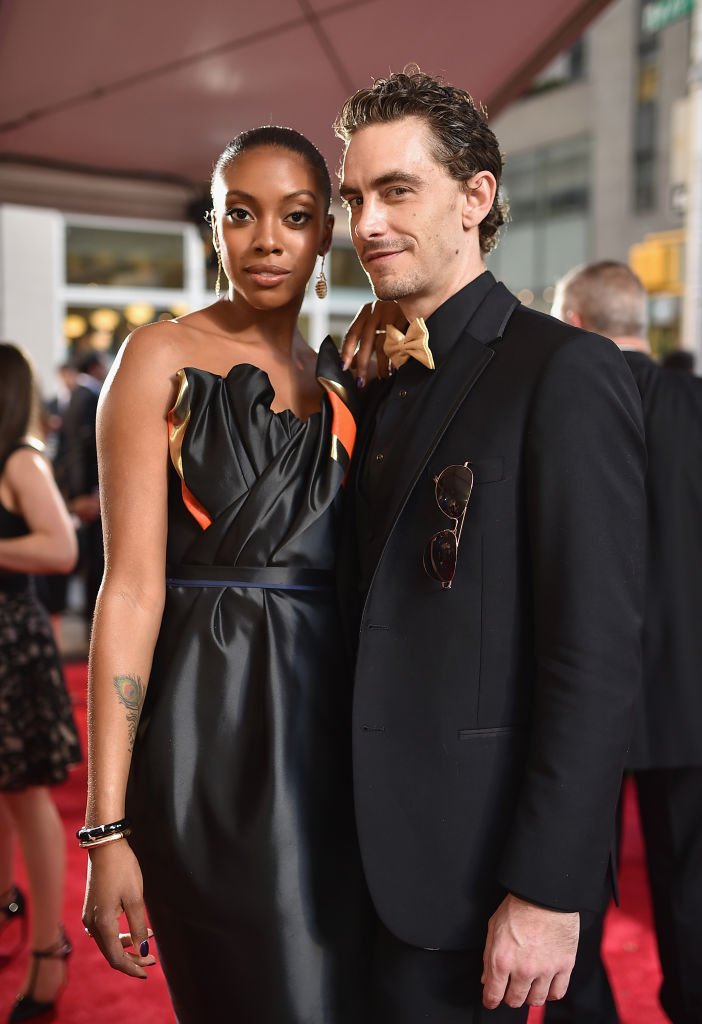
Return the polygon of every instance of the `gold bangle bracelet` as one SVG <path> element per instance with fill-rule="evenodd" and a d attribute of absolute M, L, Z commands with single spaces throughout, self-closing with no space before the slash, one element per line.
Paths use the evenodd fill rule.
<path fill-rule="evenodd" d="M 83 849 L 89 849 L 128 837 L 131 833 L 131 829 L 127 828 L 120 832 L 113 833 L 98 839 L 79 842 L 79 847 Z"/>

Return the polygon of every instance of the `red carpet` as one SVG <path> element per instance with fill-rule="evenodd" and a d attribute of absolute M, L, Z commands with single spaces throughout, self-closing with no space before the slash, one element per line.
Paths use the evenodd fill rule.
<path fill-rule="evenodd" d="M 115 1024 L 119 1021 L 149 1024 L 173 1024 L 175 1019 L 170 1004 L 164 979 L 158 967 L 151 968 L 147 981 L 132 979 L 111 969 L 104 960 L 93 942 L 85 935 L 81 919 L 87 853 L 78 847 L 74 832 L 84 821 L 87 768 L 84 763 L 74 771 L 66 784 L 55 789 L 56 800 L 66 827 L 68 856 L 64 914 L 65 927 L 74 947 L 74 952 L 69 961 L 69 980 L 59 1005 L 58 1024 Z M 5 1021 L 24 975 L 25 963 L 22 957 L 0 973 L 0 1023 Z M 76 718 L 84 738 L 86 714 L 86 664 L 74 664 L 66 667 L 67 682 L 73 698 Z M 22 870 L 18 874 L 18 882 L 24 883 Z"/>
<path fill-rule="evenodd" d="M 652 924 L 650 901 L 647 882 L 645 858 L 639 826 L 634 786 L 626 786 L 624 805 L 622 853 L 620 877 L 620 907 L 611 907 L 608 913 L 604 937 L 604 957 L 614 993 L 622 1024 L 669 1024 L 669 1019 L 659 1006 L 657 996 L 661 976 Z M 529 1016 L 529 1024 L 541 1024 L 543 1013 L 539 1010 L 532 1010 Z"/>
<path fill-rule="evenodd" d="M 76 769 L 67 784 L 56 790 L 56 798 L 66 827 L 68 851 L 68 865 L 64 918 L 67 930 L 74 945 L 74 953 L 69 962 L 69 981 L 60 1003 L 58 1024 L 113 1024 L 118 1021 L 132 1021 L 138 1024 L 174 1024 L 165 983 L 158 967 L 152 968 L 146 982 L 131 979 L 110 969 L 84 932 L 80 918 L 85 878 L 86 853 L 78 848 L 74 836 L 84 817 L 86 772 L 84 765 Z M 660 973 L 652 931 L 645 867 L 633 793 L 628 791 L 625 806 L 621 885 L 622 907 L 610 910 L 605 937 L 605 954 L 623 1024 L 666 1024 L 667 1018 L 658 1007 L 656 996 Z M 21 957 L 0 974 L 0 1022 L 5 1020 L 23 976 L 25 962 Z M 74 701 L 77 720 L 85 735 L 85 664 L 67 666 L 67 679 Z M 532 1010 L 528 1024 L 540 1024 L 542 1011 Z M 17 879 L 22 883 L 24 879 L 20 868 Z"/>

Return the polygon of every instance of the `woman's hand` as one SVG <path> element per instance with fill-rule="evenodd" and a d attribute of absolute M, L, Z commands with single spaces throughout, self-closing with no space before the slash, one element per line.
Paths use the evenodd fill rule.
<path fill-rule="evenodd" d="M 144 968 L 156 963 L 155 957 L 148 953 L 148 939 L 153 933 L 147 928 L 141 871 L 135 856 L 125 839 L 98 846 L 90 852 L 86 891 L 82 918 L 86 931 L 95 941 L 104 957 L 112 967 L 132 977 L 144 979 L 148 976 Z M 129 927 L 129 933 L 119 933 L 119 920 L 123 911 L 126 915 Z M 124 948 L 131 944 L 137 952 L 130 952 Z M 146 952 L 145 956 L 139 955 L 139 950 Z"/>
<path fill-rule="evenodd" d="M 369 363 L 374 352 L 377 358 L 378 375 L 383 378 L 390 375 L 391 370 L 389 361 L 383 350 L 386 324 L 391 324 L 400 328 L 406 324 L 406 318 L 395 301 L 376 300 L 363 306 L 356 315 L 347 332 L 341 348 L 341 356 L 344 369 L 351 367 L 356 376 L 360 387 L 364 387 L 369 375 Z"/>

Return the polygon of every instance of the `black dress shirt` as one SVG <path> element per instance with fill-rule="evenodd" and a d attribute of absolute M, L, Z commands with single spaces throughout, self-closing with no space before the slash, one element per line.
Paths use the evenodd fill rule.
<path fill-rule="evenodd" d="M 489 271 L 485 271 L 442 304 L 426 321 L 431 349 L 436 369 L 431 371 L 412 357 L 385 383 L 386 393 L 376 408 L 374 425 L 358 473 L 357 522 L 359 544 L 360 588 L 362 593 L 367 592 L 384 540 L 384 510 L 389 504 L 395 484 L 397 463 L 402 453 L 404 439 L 411 433 L 414 417 L 443 362 L 454 345 L 468 326 L 481 304 L 495 284 L 495 278 Z"/>

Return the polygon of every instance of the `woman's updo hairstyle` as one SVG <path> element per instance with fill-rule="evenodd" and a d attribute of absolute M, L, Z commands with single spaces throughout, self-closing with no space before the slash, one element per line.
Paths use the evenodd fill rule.
<path fill-rule="evenodd" d="M 260 147 L 273 147 L 301 155 L 313 172 L 324 201 L 325 211 L 329 210 L 331 203 L 331 180 L 327 165 L 321 153 L 304 135 L 289 127 L 267 125 L 245 131 L 236 136 L 226 147 L 215 163 L 211 181 L 211 190 L 214 197 L 215 183 L 235 158 L 241 154 Z"/>

